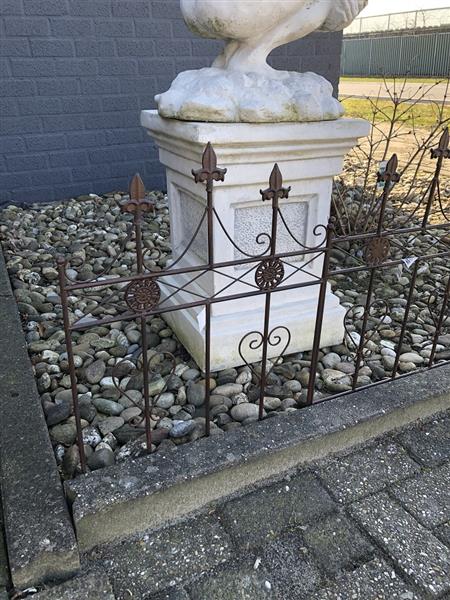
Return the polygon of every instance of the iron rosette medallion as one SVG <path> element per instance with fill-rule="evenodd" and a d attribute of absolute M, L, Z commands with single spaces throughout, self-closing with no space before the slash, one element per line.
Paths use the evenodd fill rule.
<path fill-rule="evenodd" d="M 269 291 L 267 290 L 275 289 L 283 280 L 285 273 L 284 267 L 281 261 L 276 258 L 269 258 L 262 261 L 257 267 L 255 275 L 255 281 L 258 287 L 262 290 Z"/>
<path fill-rule="evenodd" d="M 386 238 L 378 237 L 371 240 L 367 245 L 364 252 L 364 256 L 367 264 L 371 267 L 380 265 L 389 257 L 390 251 L 390 241 Z"/>
<path fill-rule="evenodd" d="M 159 304 L 161 296 L 160 288 L 154 279 L 140 279 L 130 283 L 127 287 L 125 293 L 125 300 L 127 305 L 132 311 L 140 313 L 154 310 Z"/>

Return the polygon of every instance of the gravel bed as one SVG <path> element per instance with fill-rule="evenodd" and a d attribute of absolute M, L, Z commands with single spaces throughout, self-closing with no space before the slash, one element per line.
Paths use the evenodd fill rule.
<path fill-rule="evenodd" d="M 98 276 L 111 264 L 110 276 L 130 275 L 135 268 L 135 244 L 128 236 L 132 216 L 121 213 L 119 205 L 126 195 L 114 193 L 101 197 L 90 195 L 60 203 L 25 207 L 8 206 L 0 214 L 0 235 L 14 292 L 23 321 L 29 350 L 56 457 L 64 478 L 71 478 L 79 472 L 79 458 L 75 440 L 76 436 L 55 259 L 61 254 L 71 258 L 70 277 L 83 282 Z M 143 413 L 140 333 L 137 322 L 116 321 L 109 326 L 95 327 L 73 336 L 83 430 L 88 466 L 93 470 L 140 455 L 145 451 Z M 161 317 L 148 319 L 148 344 L 153 374 L 150 385 L 154 450 L 159 451 L 205 436 L 203 375 Z M 411 278 L 411 266 L 406 259 L 402 265 L 376 273 L 373 297 L 376 301 L 370 313 L 363 362 L 358 374 L 357 386 L 364 386 L 391 376 Z M 360 272 L 349 275 L 332 275 L 332 285 L 343 306 L 347 308 L 346 337 L 341 345 L 321 349 L 316 384 L 316 400 L 351 389 L 368 281 L 368 272 Z M 399 373 L 407 373 L 425 367 L 430 356 L 440 289 L 449 273 L 448 263 L 443 257 L 421 263 L 400 360 Z M 257 400 L 260 392 L 248 366 L 213 373 L 211 404 L 211 435 L 217 435 L 255 421 L 258 417 Z M 266 417 L 299 409 L 305 404 L 312 355 L 305 351 L 276 361 L 269 375 L 264 405 Z M 143 231 L 148 265 L 158 269 L 164 268 L 170 253 L 167 198 L 161 193 L 151 192 L 156 207 L 155 215 L 147 219 Z M 89 314 L 115 315 L 118 311 L 101 290 L 94 289 L 91 295 L 74 294 L 69 300 L 73 319 Z M 432 232 L 400 240 L 391 249 L 391 259 L 428 254 L 437 234 Z M 348 244 L 338 244 L 332 255 L 332 268 L 357 266 L 363 256 L 363 248 Z M 446 322 L 439 338 L 437 360 L 450 360 L 450 323 Z M 450 244 L 447 233 L 436 252 L 443 250 L 442 244 Z M 174 370 L 169 355 L 175 355 L 176 366 Z"/>

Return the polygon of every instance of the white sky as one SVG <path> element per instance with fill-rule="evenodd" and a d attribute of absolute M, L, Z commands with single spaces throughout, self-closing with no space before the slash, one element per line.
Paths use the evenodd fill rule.
<path fill-rule="evenodd" d="M 450 0 L 369 0 L 369 4 L 360 16 L 369 16 L 408 11 L 415 10 L 421 10 L 435 8 L 450 7 Z"/>

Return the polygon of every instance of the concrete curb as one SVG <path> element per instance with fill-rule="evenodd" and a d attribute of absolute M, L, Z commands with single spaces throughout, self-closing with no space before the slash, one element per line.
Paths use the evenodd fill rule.
<path fill-rule="evenodd" d="M 177 448 L 164 454 L 156 454 L 88 474 L 66 483 L 66 491 L 71 502 L 80 551 L 86 551 L 100 544 L 122 539 L 139 531 L 158 528 L 203 508 L 210 503 L 227 498 L 248 487 L 281 475 L 301 465 L 368 440 L 410 423 L 450 408 L 450 364 L 439 368 L 361 391 L 292 413 L 281 415 L 223 435 L 203 439 Z"/>
<path fill-rule="evenodd" d="M 0 600 L 7 600 L 8 596 L 6 590 L 10 587 L 10 583 L 8 561 L 7 557 L 6 548 L 4 541 L 3 513 L 1 499 L 0 500 Z"/>
<path fill-rule="evenodd" d="M 75 573 L 79 568 L 79 558 L 73 526 L 70 519 L 31 366 L 14 297 L 10 286 L 5 264 L 0 246 L 0 358 L 0 441 L 1 493 L 3 500 L 5 535 L 12 581 L 17 588 L 22 588 L 52 579 L 63 579 Z"/>

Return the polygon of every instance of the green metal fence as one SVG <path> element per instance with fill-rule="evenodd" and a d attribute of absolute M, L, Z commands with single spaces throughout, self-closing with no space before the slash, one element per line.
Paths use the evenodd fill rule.
<path fill-rule="evenodd" d="M 450 32 L 436 32 L 431 33 L 392 35 L 358 38 L 344 38 L 341 73 L 343 75 L 374 76 L 378 75 L 395 76 L 418 76 L 445 77 L 450 74 Z"/>

